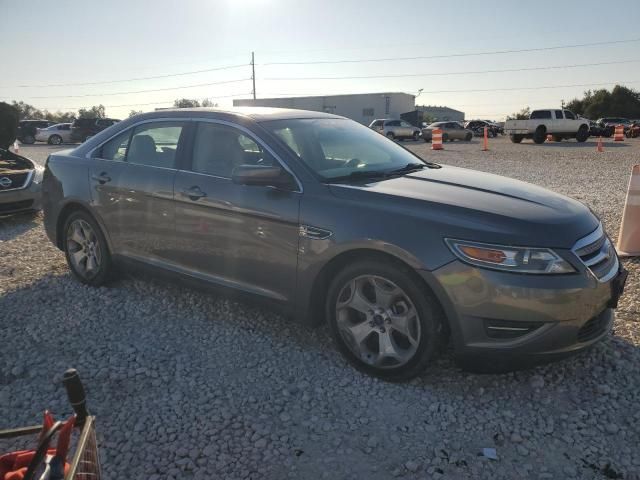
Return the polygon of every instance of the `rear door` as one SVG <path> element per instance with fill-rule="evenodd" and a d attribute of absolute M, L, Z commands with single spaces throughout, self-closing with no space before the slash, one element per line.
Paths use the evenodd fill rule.
<path fill-rule="evenodd" d="M 223 122 L 205 121 L 198 123 L 193 142 L 189 171 L 177 172 L 174 191 L 176 235 L 181 250 L 177 265 L 181 270 L 197 277 L 280 301 L 292 300 L 295 293 L 299 229 L 300 191 L 286 191 L 264 186 L 248 186 L 235 184 L 231 179 L 233 168 L 243 164 L 273 165 L 279 163 L 274 155 L 259 138 L 245 128 Z"/>
<path fill-rule="evenodd" d="M 409 123 L 404 121 L 400 121 L 401 131 L 401 135 L 405 137 L 410 137 L 413 135 L 414 127 L 410 124 Z"/>

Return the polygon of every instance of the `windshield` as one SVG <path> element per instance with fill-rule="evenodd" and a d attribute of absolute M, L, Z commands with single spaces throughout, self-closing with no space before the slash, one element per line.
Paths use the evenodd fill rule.
<path fill-rule="evenodd" d="M 358 175 L 366 176 L 367 172 L 372 174 L 392 171 L 405 168 L 410 164 L 424 166 L 425 162 L 410 152 L 376 132 L 355 122 L 345 119 L 321 118 L 323 119 L 292 119 L 263 122 L 262 126 L 274 133 L 287 144 L 292 151 L 323 180 L 329 180 Z"/>

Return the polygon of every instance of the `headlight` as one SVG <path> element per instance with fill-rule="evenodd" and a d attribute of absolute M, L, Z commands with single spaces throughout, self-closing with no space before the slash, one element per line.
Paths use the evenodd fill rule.
<path fill-rule="evenodd" d="M 571 265 L 551 249 L 544 248 L 512 247 L 449 239 L 444 239 L 447 245 L 455 255 L 463 261 L 480 267 L 505 271 L 511 271 L 519 273 L 542 274 L 562 274 L 576 271 Z"/>
<path fill-rule="evenodd" d="M 44 171 L 44 169 L 40 168 L 36 168 L 34 171 L 33 182 L 36 183 L 42 183 Z"/>

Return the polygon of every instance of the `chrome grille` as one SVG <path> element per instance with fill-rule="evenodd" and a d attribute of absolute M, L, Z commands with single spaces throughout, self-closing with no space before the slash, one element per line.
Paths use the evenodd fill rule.
<path fill-rule="evenodd" d="M 29 171 L 14 173 L 0 174 L 0 179 L 3 179 L 4 181 L 0 183 L 0 191 L 14 190 L 21 189 L 27 186 L 31 178 L 33 171 L 29 170 Z M 4 180 L 5 179 L 8 179 L 8 181 Z"/>
<path fill-rule="evenodd" d="M 587 268 L 591 271 L 596 278 L 601 281 L 608 281 L 617 272 L 618 264 L 617 255 L 609 239 L 605 233 L 601 224 L 600 226 L 593 232 L 577 242 L 574 247 L 573 251 Z"/>

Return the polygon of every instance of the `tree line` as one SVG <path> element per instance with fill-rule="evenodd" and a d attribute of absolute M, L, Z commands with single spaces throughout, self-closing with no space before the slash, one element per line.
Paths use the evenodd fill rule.
<path fill-rule="evenodd" d="M 640 92 L 624 86 L 617 85 L 610 91 L 606 89 L 589 90 L 584 93 L 582 99 L 576 98 L 568 102 L 564 107 L 567 109 L 586 118 L 594 120 L 605 117 L 621 117 L 631 119 L 640 119 Z M 508 116 L 506 120 L 517 120 L 528 119 L 530 114 L 530 107 L 525 108 Z"/>

